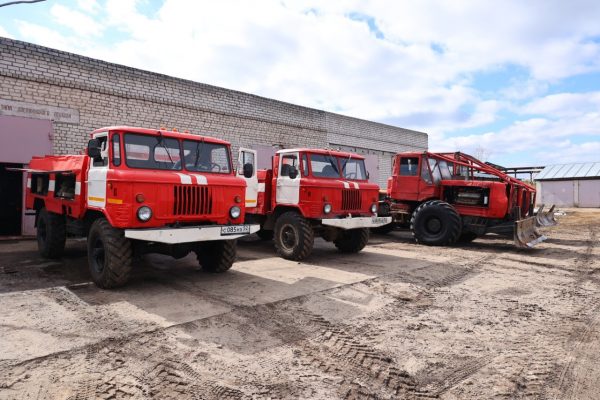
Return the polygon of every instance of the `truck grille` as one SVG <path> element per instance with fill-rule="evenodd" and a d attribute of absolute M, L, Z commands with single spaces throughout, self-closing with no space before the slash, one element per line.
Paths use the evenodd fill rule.
<path fill-rule="evenodd" d="M 343 189 L 342 192 L 342 211 L 353 210 L 361 210 L 361 195 L 359 190 Z"/>
<path fill-rule="evenodd" d="M 189 186 L 175 186 L 173 190 L 174 192 L 173 215 L 193 215 L 212 214 L 212 192 L 208 187 L 202 186 Z"/>

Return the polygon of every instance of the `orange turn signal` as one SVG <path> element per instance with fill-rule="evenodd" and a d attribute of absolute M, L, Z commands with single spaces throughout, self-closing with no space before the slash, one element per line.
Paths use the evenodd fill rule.
<path fill-rule="evenodd" d="M 240 203 L 241 201 L 241 196 L 237 195 L 234 198 L 235 203 Z"/>
<path fill-rule="evenodd" d="M 136 201 L 139 203 L 143 203 L 145 200 L 145 198 L 143 194 L 137 194 L 136 197 Z"/>

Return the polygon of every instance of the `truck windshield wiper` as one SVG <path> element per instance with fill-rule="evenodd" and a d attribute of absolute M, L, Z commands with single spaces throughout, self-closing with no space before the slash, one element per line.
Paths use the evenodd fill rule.
<path fill-rule="evenodd" d="M 164 142 L 163 137 L 163 136 L 160 130 L 159 131 L 158 130 L 159 134 L 158 144 L 162 144 L 161 145 L 166 152 L 168 157 L 170 161 L 172 166 L 175 165 L 169 151 Z"/>
<path fill-rule="evenodd" d="M 198 168 L 199 158 L 205 142 L 204 138 L 202 135 L 200 145 L 197 144 L 196 147 L 195 159 L 194 166 L 196 169 Z"/>
<path fill-rule="evenodd" d="M 335 159 L 328 151 L 327 156 L 328 158 L 331 166 L 333 167 L 335 171 L 338 175 L 339 177 L 340 173 L 338 166 L 337 167 L 337 162 L 334 163 Z"/>

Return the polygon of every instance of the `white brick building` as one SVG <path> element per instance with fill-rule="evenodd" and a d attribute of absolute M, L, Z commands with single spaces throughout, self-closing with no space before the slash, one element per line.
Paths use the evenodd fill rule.
<path fill-rule="evenodd" d="M 263 149 L 293 147 L 328 147 L 354 151 L 367 155 L 371 175 L 382 187 L 390 173 L 391 156 L 396 152 L 427 149 L 427 134 L 287 103 L 249 94 L 118 65 L 10 39 L 0 38 L 0 177 L 5 192 L 20 190 L 3 169 L 8 165 L 25 165 L 32 155 L 37 155 L 49 148 L 54 154 L 78 153 L 85 147 L 90 132 L 99 127 L 113 125 L 129 125 L 153 128 L 166 127 L 219 137 L 232 142 L 234 147 L 242 146 Z M 23 216 L 18 231 L 30 232 L 31 218 Z M 2 196 L 0 210 L 20 199 L 6 199 Z M 0 226 L 7 226 L 6 217 L 0 214 Z M 12 233 L 0 231 L 0 235 Z"/>

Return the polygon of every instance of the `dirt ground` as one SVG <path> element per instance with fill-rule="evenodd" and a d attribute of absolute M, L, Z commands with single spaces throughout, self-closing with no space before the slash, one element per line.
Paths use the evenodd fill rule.
<path fill-rule="evenodd" d="M 308 262 L 290 262 L 275 257 L 271 244 L 253 240 L 239 244 L 239 260 L 227 274 L 213 275 L 199 271 L 192 256 L 176 261 L 164 256 L 146 256 L 137 262 L 135 275 L 127 287 L 107 292 L 89 283 L 84 241 L 69 241 L 66 255 L 59 262 L 39 259 L 34 240 L 0 242 L 0 399 L 350 399 L 379 399 L 422 398 L 467 399 L 507 398 L 600 399 L 600 262 L 598 240 L 600 211 L 570 210 L 557 227 L 543 230 L 550 239 L 531 251 L 514 249 L 508 240 L 491 237 L 453 248 L 432 248 L 414 244 L 406 233 L 396 232 L 388 236 L 373 236 L 369 246 L 359 255 L 340 255 L 331 244 L 320 242 Z"/>

